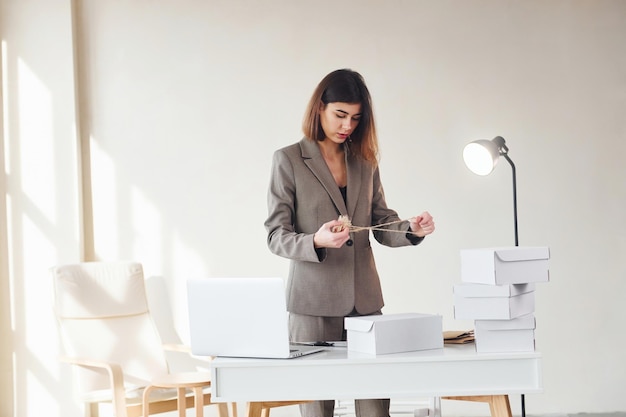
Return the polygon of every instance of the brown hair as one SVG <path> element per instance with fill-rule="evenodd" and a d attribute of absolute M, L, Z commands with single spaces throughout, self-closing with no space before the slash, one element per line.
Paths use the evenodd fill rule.
<path fill-rule="evenodd" d="M 351 152 L 364 160 L 376 165 L 378 161 L 378 143 L 372 105 L 370 94 L 362 76 L 358 73 L 349 69 L 340 69 L 330 73 L 323 78 L 316 88 L 308 104 L 303 121 L 303 132 L 306 137 L 312 140 L 323 141 L 326 137 L 321 125 L 319 111 L 324 104 L 340 102 L 354 104 L 361 103 L 361 117 L 359 123 L 350 136 L 349 147 Z"/>

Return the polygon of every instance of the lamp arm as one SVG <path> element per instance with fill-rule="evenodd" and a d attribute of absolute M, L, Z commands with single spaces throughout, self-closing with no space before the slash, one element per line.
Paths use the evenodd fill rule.
<path fill-rule="evenodd" d="M 513 200 L 514 222 L 515 246 L 519 246 L 518 233 L 517 209 L 517 201 L 516 178 L 516 169 L 515 165 L 506 152 L 501 154 L 508 162 L 511 166 L 512 172 L 512 177 L 513 187 L 512 185 L 513 193 Z"/>
<path fill-rule="evenodd" d="M 517 201 L 516 178 L 516 168 L 513 162 L 508 155 L 508 149 L 504 143 L 504 138 L 498 137 L 502 139 L 501 148 L 501 155 L 508 161 L 511 166 L 512 171 L 513 189 L 514 220 L 515 242 L 515 247 L 519 246 L 518 235 L 517 210 Z M 523 393 L 521 396 L 521 413 L 522 417 L 526 417 L 525 402 L 525 396 Z"/>

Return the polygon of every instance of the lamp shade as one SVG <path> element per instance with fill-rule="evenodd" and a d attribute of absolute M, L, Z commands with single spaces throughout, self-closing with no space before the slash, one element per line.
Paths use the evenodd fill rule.
<path fill-rule="evenodd" d="M 500 157 L 500 149 L 499 144 L 494 141 L 496 140 L 477 140 L 466 145 L 463 151 L 463 158 L 466 165 L 472 172 L 478 175 L 487 175 L 491 173 L 495 167 Z"/>

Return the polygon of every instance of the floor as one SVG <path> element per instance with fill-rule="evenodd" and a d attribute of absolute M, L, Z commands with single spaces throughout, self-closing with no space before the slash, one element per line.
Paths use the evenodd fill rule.
<path fill-rule="evenodd" d="M 538 415 L 527 414 L 527 417 L 626 417 L 626 412 L 617 412 L 613 413 L 587 413 L 565 414 Z"/>
<path fill-rule="evenodd" d="M 488 417 L 489 410 L 487 404 L 473 403 L 465 403 L 472 407 L 466 409 L 466 413 L 460 412 L 458 408 L 445 410 L 445 404 L 441 404 L 444 408 L 443 417 L 468 417 L 472 416 L 479 417 Z M 526 417 L 626 417 L 626 412 L 600 413 L 569 413 L 537 414 L 529 413 L 527 408 Z M 298 406 L 288 406 L 272 409 L 270 417 L 300 417 Z M 398 407 L 395 409 L 401 411 L 400 414 L 396 413 L 392 413 L 392 417 L 412 417 L 413 415 L 420 416 L 421 413 L 409 414 L 403 413 L 403 407 Z M 212 406 L 205 409 L 205 417 L 215 417 L 218 415 Z M 245 403 L 238 403 L 238 417 L 245 417 Z M 519 408 L 512 407 L 513 417 L 520 417 L 521 415 Z M 354 414 L 346 414 L 341 417 L 354 417 Z M 479 404 L 485 407 L 474 407 Z M 188 417 L 194 415 L 187 413 Z M 169 415 L 164 415 L 164 417 L 169 417 Z"/>

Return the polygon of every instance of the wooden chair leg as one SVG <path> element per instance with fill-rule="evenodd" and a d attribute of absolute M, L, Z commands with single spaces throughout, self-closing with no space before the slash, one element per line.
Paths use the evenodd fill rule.
<path fill-rule="evenodd" d="M 96 402 L 92 403 L 87 403 L 85 404 L 84 413 L 84 417 L 99 417 L 99 404 Z"/>
<path fill-rule="evenodd" d="M 237 417 L 236 404 L 234 403 L 211 403 L 217 407 L 217 413 L 218 417 Z M 229 406 L 230 408 L 230 415 L 229 412 Z"/>
<path fill-rule="evenodd" d="M 203 388 L 201 387 L 195 387 L 193 388 L 194 398 L 194 405 L 196 416 L 197 417 L 204 417 L 203 415 L 204 407 L 204 403 Z"/>
<path fill-rule="evenodd" d="M 247 405 L 247 417 L 262 417 L 262 409 L 263 411 L 262 403 L 258 402 L 248 402 Z"/>
<path fill-rule="evenodd" d="M 177 401 L 178 405 L 178 416 L 181 417 L 186 417 L 186 392 L 185 388 L 181 387 L 179 387 L 178 389 L 177 387 L 178 397 Z"/>
<path fill-rule="evenodd" d="M 149 415 L 149 410 L 150 406 L 149 401 L 150 392 L 153 390 L 153 386 L 150 386 L 146 387 L 143 393 L 143 408 L 142 413 L 143 417 L 148 417 Z"/>
<path fill-rule="evenodd" d="M 230 417 L 237 417 L 237 403 L 235 402 L 231 402 L 233 403 L 228 403 L 228 409 L 225 410 L 226 414 L 223 415 L 219 414 L 219 417 L 227 417 L 229 416 L 228 412 L 230 411 Z M 220 407 L 219 412 L 219 413 L 223 412 L 221 408 Z M 221 403 L 220 406 L 222 405 Z"/>

